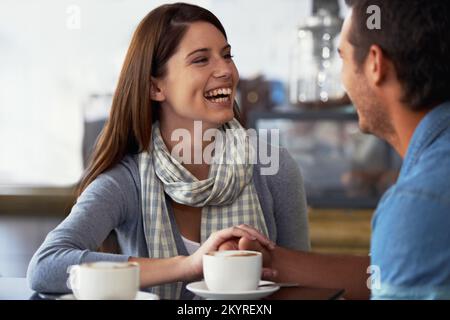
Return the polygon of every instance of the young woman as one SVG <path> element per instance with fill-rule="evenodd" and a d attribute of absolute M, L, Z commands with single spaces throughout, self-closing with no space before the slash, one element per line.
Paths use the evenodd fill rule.
<path fill-rule="evenodd" d="M 212 13 L 198 6 L 179 3 L 159 6 L 145 17 L 135 32 L 127 54 L 114 96 L 110 117 L 100 136 L 90 164 L 80 184 L 79 197 L 69 216 L 50 234 L 31 260 L 28 272 L 31 287 L 36 291 L 55 292 L 66 292 L 67 268 L 72 265 L 95 261 L 137 261 L 141 267 L 141 288 L 148 288 L 163 298 L 188 298 L 193 297 L 185 290 L 184 283 L 202 278 L 202 254 L 216 249 L 228 240 L 242 237 L 248 241 L 257 240 L 266 247 L 274 246 L 272 242 L 294 249 L 309 250 L 305 197 L 301 177 L 296 164 L 284 149 L 279 149 L 279 169 L 276 175 L 262 175 L 260 164 L 195 161 L 180 161 L 191 152 L 205 151 L 208 145 L 194 132 L 200 123 L 203 134 L 210 129 L 237 129 L 234 137 L 241 141 L 248 140 L 239 122 L 234 100 L 239 76 L 234 64 L 224 28 Z M 116 232 L 121 254 L 95 252 L 112 230 Z M 187 151 L 175 152 L 178 142 L 173 140 L 173 134 L 180 131 L 192 138 Z M 233 156 L 240 156 L 240 151 L 227 139 L 225 149 Z M 212 152 L 213 158 L 219 161 L 225 152 Z"/>

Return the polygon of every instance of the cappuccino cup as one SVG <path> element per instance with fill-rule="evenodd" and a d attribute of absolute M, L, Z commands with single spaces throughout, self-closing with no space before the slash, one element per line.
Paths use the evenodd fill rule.
<path fill-rule="evenodd" d="M 71 288 L 76 299 L 81 300 L 134 300 L 139 290 L 140 269 L 138 264 L 133 262 L 95 262 L 76 265 L 71 267 L 69 273 L 68 285 Z"/>
<path fill-rule="evenodd" d="M 206 285 L 210 291 L 219 292 L 240 292 L 256 290 L 260 282 L 262 270 L 262 255 L 260 252 L 243 250 L 230 250 L 228 251 L 216 251 L 208 253 L 203 256 L 203 272 Z"/>

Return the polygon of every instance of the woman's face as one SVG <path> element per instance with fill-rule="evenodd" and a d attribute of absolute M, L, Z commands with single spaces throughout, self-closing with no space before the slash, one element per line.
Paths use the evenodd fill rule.
<path fill-rule="evenodd" d="M 234 118 L 233 106 L 239 75 L 231 55 L 231 48 L 224 36 L 214 25 L 204 22 L 195 22 L 190 25 L 175 54 L 168 60 L 166 75 L 161 79 L 153 79 L 159 90 L 158 99 L 161 103 L 161 121 L 171 122 L 170 128 L 191 128 L 195 120 L 203 121 L 203 128 L 212 127 L 218 127 Z"/>

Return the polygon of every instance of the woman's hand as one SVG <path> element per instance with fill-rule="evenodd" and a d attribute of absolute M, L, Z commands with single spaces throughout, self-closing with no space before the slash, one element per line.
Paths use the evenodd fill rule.
<path fill-rule="evenodd" d="M 239 239 L 239 241 L 246 239 L 247 242 L 244 242 L 243 245 L 248 246 L 248 243 L 253 242 L 258 243 L 258 245 L 266 250 L 272 250 L 275 246 L 275 244 L 250 226 L 244 225 L 241 225 L 225 229 L 216 232 L 210 235 L 210 236 L 200 248 L 192 255 L 186 258 L 186 263 L 187 269 L 186 280 L 195 280 L 201 278 L 203 271 L 203 265 L 202 263 L 203 255 L 209 252 L 218 250 L 221 245 L 232 239 Z"/>

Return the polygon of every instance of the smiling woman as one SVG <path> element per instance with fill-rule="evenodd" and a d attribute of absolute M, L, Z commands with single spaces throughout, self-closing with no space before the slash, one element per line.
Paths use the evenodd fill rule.
<path fill-rule="evenodd" d="M 249 140 L 238 119 L 238 112 L 234 101 L 239 76 L 231 55 L 231 47 L 220 21 L 210 12 L 200 7 L 182 3 L 159 6 L 150 12 L 137 27 L 125 59 L 113 100 L 109 119 L 99 138 L 91 160 L 79 187 L 79 196 L 69 216 L 54 230 L 50 233 L 31 261 L 27 272 L 32 289 L 48 292 L 66 292 L 67 268 L 71 265 L 96 261 L 136 261 L 141 267 L 141 287 L 148 288 L 163 298 L 193 298 L 185 289 L 185 282 L 202 278 L 202 258 L 205 253 L 219 249 L 224 243 L 243 239 L 261 249 L 271 249 L 276 244 L 299 250 L 309 250 L 309 245 L 305 196 L 302 179 L 297 165 L 284 149 L 276 149 L 280 169 L 273 175 L 262 175 L 260 163 L 188 163 L 172 157 L 171 150 L 177 142 L 171 139 L 174 130 L 183 129 L 191 134 L 193 146 L 203 147 L 210 142 L 196 136 L 194 128 L 196 122 L 201 122 L 203 131 L 210 129 L 226 130 L 233 129 L 233 136 L 224 142 L 234 156 L 240 152 L 233 142 Z M 116 232 L 121 254 L 95 252 L 112 230 Z M 224 153 L 217 152 L 215 156 L 220 160 Z"/>
<path fill-rule="evenodd" d="M 234 115 L 233 108 L 239 76 L 231 55 L 231 47 L 227 42 L 225 34 L 212 24 L 205 22 L 194 22 L 189 27 L 176 52 L 167 63 L 167 75 L 163 77 L 153 77 L 151 95 L 153 100 L 161 103 L 160 123 L 163 136 L 166 144 L 171 140 L 167 133 L 171 133 L 179 127 L 192 129 L 193 120 L 203 121 L 204 130 L 211 128 L 216 128 L 233 119 Z"/>

